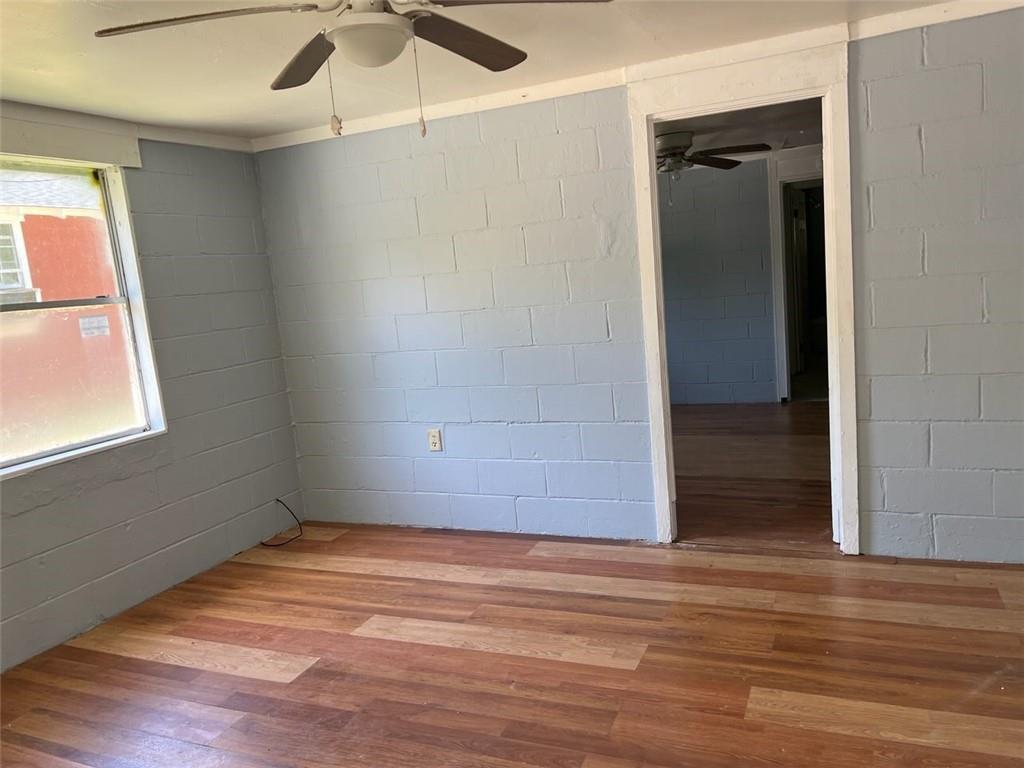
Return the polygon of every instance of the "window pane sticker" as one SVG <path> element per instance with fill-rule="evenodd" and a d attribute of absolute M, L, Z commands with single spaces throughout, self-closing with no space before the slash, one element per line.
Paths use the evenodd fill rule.
<path fill-rule="evenodd" d="M 79 318 L 80 337 L 110 336 L 110 331 L 109 318 L 105 315 L 97 315 L 95 316 L 87 316 Z"/>

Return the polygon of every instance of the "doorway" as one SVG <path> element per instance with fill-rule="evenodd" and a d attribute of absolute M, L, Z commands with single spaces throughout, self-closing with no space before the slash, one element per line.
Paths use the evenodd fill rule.
<path fill-rule="evenodd" d="M 782 186 L 782 211 L 772 202 L 770 165 L 777 165 L 779 152 L 817 153 L 820 168 L 821 100 L 795 102 L 655 123 L 659 224 L 667 369 L 670 393 L 678 540 L 686 544 L 832 552 L 827 392 L 828 388 L 823 179 L 792 182 Z M 772 216 L 783 218 L 785 303 L 783 324 L 774 323 Z M 776 381 L 777 327 L 786 329 L 790 397 L 780 399 Z"/>
<path fill-rule="evenodd" d="M 784 302 L 788 343 L 786 345 L 789 391 L 788 399 L 794 402 L 825 401 L 828 397 L 828 375 L 827 320 L 825 278 L 824 193 L 822 179 L 784 183 L 782 194 L 782 210 L 784 234 L 785 289 Z"/>
<path fill-rule="evenodd" d="M 659 190 L 655 168 L 655 133 L 658 123 L 720 114 L 814 99 L 820 106 L 821 149 L 819 154 L 825 209 L 825 263 L 830 400 L 817 404 L 827 410 L 829 487 L 832 539 L 840 544 L 841 552 L 854 554 L 859 551 L 856 430 L 856 380 L 854 375 L 852 249 L 850 213 L 849 114 L 844 45 L 837 43 L 770 54 L 656 76 L 629 84 L 634 156 L 641 159 L 634 166 L 643 304 L 642 321 L 647 364 L 652 453 L 655 480 L 654 499 L 658 540 L 669 541 L 676 539 L 676 466 L 665 331 L 668 320 L 662 288 L 661 237 L 657 212 Z M 749 409 L 773 405 L 777 402 L 746 405 Z M 774 310 L 775 280 L 772 276 L 772 304 Z"/>

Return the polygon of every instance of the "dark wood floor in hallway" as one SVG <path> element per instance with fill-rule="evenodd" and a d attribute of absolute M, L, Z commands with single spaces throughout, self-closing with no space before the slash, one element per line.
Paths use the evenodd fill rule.
<path fill-rule="evenodd" d="M 677 491 L 678 540 L 683 543 L 769 550 L 795 550 L 807 552 L 833 552 L 830 502 L 828 402 L 811 402 L 672 406 L 672 423 Z"/>
<path fill-rule="evenodd" d="M 644 768 L 873 768 L 996 768 L 1022 765 L 1024 570 L 1010 567 L 975 567 L 800 554 L 762 555 L 487 534 L 311 524 L 304 538 L 279 548 L 251 550 L 4 674 L 1 759 L 5 768 L 327 768 Z"/>

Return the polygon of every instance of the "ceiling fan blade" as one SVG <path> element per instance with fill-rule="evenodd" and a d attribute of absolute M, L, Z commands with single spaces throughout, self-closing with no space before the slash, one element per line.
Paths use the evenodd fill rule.
<path fill-rule="evenodd" d="M 323 65 L 334 51 L 336 47 L 326 37 L 325 33 L 321 31 L 297 52 L 273 82 L 271 86 L 271 90 L 279 90 L 291 88 L 307 83 Z"/>
<path fill-rule="evenodd" d="M 690 155 L 685 158 L 686 161 L 696 165 L 700 165 L 723 170 L 729 170 L 741 165 L 740 161 L 725 158 L 710 156 L 703 156 L 699 155 Z"/>
<path fill-rule="evenodd" d="M 495 72 L 506 70 L 519 64 L 527 58 L 526 53 L 498 39 L 460 23 L 439 15 L 427 14 L 414 19 L 414 31 L 416 36 L 435 44 Z"/>
<path fill-rule="evenodd" d="M 95 32 L 95 36 L 102 38 L 167 27 L 211 20 L 249 15 L 283 12 L 290 12 L 294 13 L 314 11 L 320 9 L 316 3 L 291 3 L 225 10 L 167 18 L 132 24 L 101 29 Z"/>
<path fill-rule="evenodd" d="M 694 153 L 695 156 L 720 155 L 725 155 L 749 153 L 771 151 L 771 145 L 761 143 L 759 144 L 737 145 L 711 148 L 699 151 Z"/>

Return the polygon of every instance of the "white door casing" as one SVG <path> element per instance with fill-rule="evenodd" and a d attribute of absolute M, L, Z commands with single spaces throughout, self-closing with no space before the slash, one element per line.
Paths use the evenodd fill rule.
<path fill-rule="evenodd" d="M 786 183 L 822 178 L 822 145 L 810 145 L 802 147 L 772 152 L 767 156 L 768 166 L 771 257 L 772 273 L 772 295 L 773 329 L 776 375 L 777 400 L 790 397 L 789 343 L 787 321 L 786 270 L 786 257 L 783 227 L 783 188 Z"/>
<path fill-rule="evenodd" d="M 847 82 L 847 39 L 841 36 L 811 48 L 750 55 L 743 60 L 713 64 L 690 71 L 653 75 L 627 83 L 634 155 L 634 175 L 642 301 L 642 315 L 650 418 L 657 539 L 667 543 L 676 536 L 675 491 L 668 384 L 656 181 L 654 177 L 653 135 L 655 121 L 685 118 L 812 98 L 822 98 L 822 155 L 825 206 L 831 492 L 834 537 L 845 554 L 859 554 L 856 421 L 849 117 Z"/>

